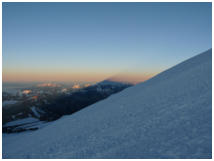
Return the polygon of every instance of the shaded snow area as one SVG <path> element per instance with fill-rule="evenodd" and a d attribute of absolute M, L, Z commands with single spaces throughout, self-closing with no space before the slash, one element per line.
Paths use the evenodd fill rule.
<path fill-rule="evenodd" d="M 211 141 L 212 101 L 211 97 L 212 93 L 211 89 L 212 51 L 210 50 L 181 63 L 166 71 L 161 73 L 147 81 L 126 89 L 119 93 L 111 96 L 78 112 L 60 119 L 47 126 L 36 131 L 14 134 L 3 134 L 3 158 L 211 158 L 212 149 L 212 145 Z"/>
<path fill-rule="evenodd" d="M 13 100 L 6 100 L 8 101 L 3 101 L 2 104 L 3 107 L 7 105 L 10 105 L 15 104 L 19 101 Z"/>
<path fill-rule="evenodd" d="M 36 122 L 40 121 L 38 119 L 31 117 L 27 117 L 29 118 L 20 119 L 6 123 L 4 126 L 14 126 L 23 124 L 27 124 Z"/>
<path fill-rule="evenodd" d="M 37 111 L 35 106 L 34 106 L 32 107 L 31 108 L 31 109 L 34 115 L 38 118 L 40 117 L 40 115 Z"/>
<path fill-rule="evenodd" d="M 32 130 L 36 130 L 40 128 L 42 128 L 48 125 L 49 124 L 50 124 L 49 122 L 41 121 L 39 119 L 31 117 L 26 118 L 20 119 L 13 121 L 9 122 L 3 125 L 3 132 L 8 133 L 14 133 L 27 131 Z"/>

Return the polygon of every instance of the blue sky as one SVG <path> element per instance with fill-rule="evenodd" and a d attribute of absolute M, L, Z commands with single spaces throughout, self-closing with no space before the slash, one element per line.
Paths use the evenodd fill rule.
<path fill-rule="evenodd" d="M 3 5 L 3 81 L 14 81 L 63 80 L 67 81 L 78 80 L 93 80 L 98 81 L 121 72 L 134 73 L 138 75 L 151 75 L 159 72 L 212 47 L 212 8 L 211 3 L 13 3 L 5 2 Z"/>

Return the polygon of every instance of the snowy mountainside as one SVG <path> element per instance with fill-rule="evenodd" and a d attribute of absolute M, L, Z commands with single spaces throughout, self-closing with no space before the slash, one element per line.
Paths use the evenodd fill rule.
<path fill-rule="evenodd" d="M 147 81 L 126 89 L 80 111 L 75 113 L 71 116 L 66 116 L 37 131 L 14 134 L 3 134 L 3 158 L 211 158 L 212 156 L 212 50 L 208 50 L 161 73 Z"/>

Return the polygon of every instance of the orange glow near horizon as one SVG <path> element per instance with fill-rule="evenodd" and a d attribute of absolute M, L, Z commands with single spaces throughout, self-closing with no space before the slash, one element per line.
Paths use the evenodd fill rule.
<path fill-rule="evenodd" d="M 128 72 L 120 74 L 116 74 L 112 72 L 87 72 L 89 73 L 83 72 L 78 72 L 80 73 L 74 72 L 69 72 L 71 73 L 65 72 L 38 72 L 4 72 L 3 70 L 3 77 L 2 75 L 3 82 L 55 82 L 66 82 L 77 81 L 94 82 L 98 82 L 107 79 L 109 79 L 117 81 L 124 81 L 131 82 L 136 84 L 137 83 L 142 82 L 150 78 L 156 74 L 158 74 L 153 72 L 147 73 L 139 72 L 133 73 L 135 72 Z"/>
<path fill-rule="evenodd" d="M 37 75 L 31 75 L 27 77 L 29 78 L 25 78 L 19 75 L 21 77 L 16 77 L 16 75 L 12 75 L 8 76 L 3 76 L 3 82 L 64 82 L 79 81 L 94 82 L 98 82 L 109 78 L 109 77 L 95 76 L 91 75 L 83 76 L 79 76 L 78 78 L 74 79 L 74 77 L 69 77 L 63 76 L 65 77 L 60 76 L 57 78 L 56 78 L 53 76 L 46 77 L 40 78 L 42 77 L 37 77 Z M 154 75 L 142 75 L 144 76 L 138 75 L 127 76 L 129 75 L 125 76 L 119 77 L 121 76 L 115 77 L 110 77 L 110 79 L 114 81 L 121 81 L 130 82 L 135 84 L 147 80 L 153 76 Z"/>
<path fill-rule="evenodd" d="M 19 73 L 15 74 L 3 74 L 3 82 L 34 82 L 45 81 L 49 82 L 54 81 L 62 82 L 73 81 L 100 81 L 108 77 L 110 75 L 99 74 L 101 75 L 95 74 L 59 74 L 40 74 L 34 73 L 36 74 L 26 73 Z"/>

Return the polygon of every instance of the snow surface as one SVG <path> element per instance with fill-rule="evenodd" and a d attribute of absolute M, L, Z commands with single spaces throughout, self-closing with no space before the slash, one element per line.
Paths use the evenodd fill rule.
<path fill-rule="evenodd" d="M 126 89 L 119 93 L 111 96 L 78 112 L 60 119 L 37 131 L 15 134 L 3 134 L 3 158 L 212 158 L 212 97 L 212 92 L 211 88 L 212 84 L 212 49 L 208 51 L 192 58 L 166 71 L 161 73 L 147 81 Z"/>

